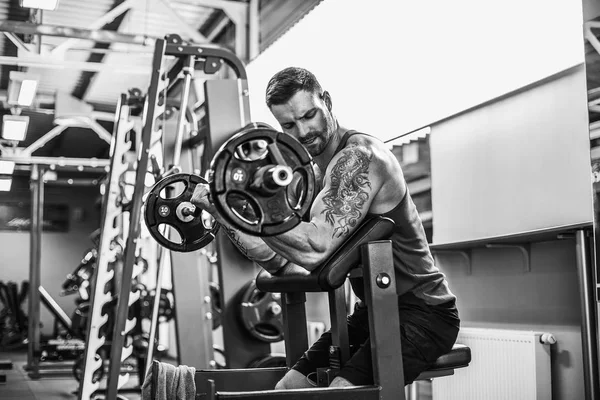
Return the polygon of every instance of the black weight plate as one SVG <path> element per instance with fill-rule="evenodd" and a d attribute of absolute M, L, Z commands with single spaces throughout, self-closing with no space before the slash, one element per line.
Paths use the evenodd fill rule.
<path fill-rule="evenodd" d="M 217 329 L 221 325 L 222 321 L 222 309 L 220 292 L 220 288 L 217 282 L 210 282 L 209 285 L 212 309 L 212 330 Z"/>
<path fill-rule="evenodd" d="M 284 336 L 283 316 L 281 306 L 281 299 L 279 294 L 263 292 L 257 288 L 254 279 L 240 289 L 241 294 L 239 302 L 239 316 L 242 324 L 251 336 L 260 341 L 271 343 L 283 340 Z"/>
<path fill-rule="evenodd" d="M 248 368 L 279 368 L 287 366 L 286 359 L 285 355 L 276 353 L 273 353 L 260 357 L 254 360 L 249 363 Z"/>
<path fill-rule="evenodd" d="M 315 192 L 315 168 L 310 154 L 297 140 L 290 135 L 276 131 L 268 126 L 251 124 L 224 143 L 211 161 L 211 168 L 213 179 L 210 184 L 212 199 L 217 210 L 230 224 L 248 234 L 259 236 L 272 236 L 288 231 L 300 223 L 305 214 L 309 212 Z M 257 187 L 256 180 L 266 171 L 283 163 L 291 169 L 293 175 L 302 178 L 303 186 L 301 201 L 291 201 L 289 186 L 266 190 L 264 184 Z M 263 143 L 264 154 L 253 158 L 240 156 L 240 149 L 256 143 Z M 245 218 L 243 212 L 247 207 L 251 209 L 252 219 Z M 241 211 L 236 209 L 236 203 L 245 205 Z"/>
<path fill-rule="evenodd" d="M 82 377 L 83 378 L 85 358 L 85 354 L 82 354 L 75 362 L 72 368 L 73 375 L 78 382 L 81 382 Z M 105 372 L 101 357 L 97 354 L 95 354 L 95 360 L 101 362 L 101 366 L 96 370 L 92 373 L 92 379 L 94 383 L 98 382 L 102 380 Z"/>
<path fill-rule="evenodd" d="M 151 236 L 161 245 L 171 250 L 181 252 L 190 252 L 203 248 L 213 240 L 220 226 L 216 221 L 213 227 L 206 227 L 200 216 L 200 210 L 196 209 L 197 213 L 188 223 L 178 217 L 177 208 L 181 203 L 190 201 L 195 187 L 199 184 L 207 184 L 206 180 L 200 176 L 188 174 L 173 174 L 161 180 L 149 191 L 144 212 L 144 218 Z M 160 195 L 165 189 L 176 184 L 182 184 L 185 188 L 180 194 L 172 198 L 164 198 Z M 180 243 L 168 239 L 159 231 L 162 224 L 169 226 L 175 230 L 181 239 Z"/>

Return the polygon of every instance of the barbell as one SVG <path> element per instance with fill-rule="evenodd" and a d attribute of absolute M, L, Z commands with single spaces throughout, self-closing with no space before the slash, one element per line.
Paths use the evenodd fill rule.
<path fill-rule="evenodd" d="M 185 252 L 194 251 L 204 247 L 214 239 L 219 226 L 208 214 L 190 202 L 197 184 L 208 184 L 212 201 L 217 211 L 227 223 L 245 233 L 256 236 L 273 236 L 287 231 L 298 225 L 309 211 L 315 194 L 315 167 L 311 156 L 300 142 L 290 135 L 277 131 L 265 124 L 250 124 L 234 135 L 220 147 L 212 159 L 208 173 L 209 180 L 196 175 L 186 174 L 174 174 L 162 179 L 149 191 L 144 212 L 145 222 L 152 237 L 163 246 L 174 251 Z"/>

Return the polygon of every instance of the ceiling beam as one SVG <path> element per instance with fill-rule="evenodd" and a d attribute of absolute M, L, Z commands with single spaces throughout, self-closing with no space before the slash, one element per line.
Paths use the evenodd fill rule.
<path fill-rule="evenodd" d="M 51 57 L 39 56 L 26 58 L 21 55 L 20 57 L 0 56 L 0 65 L 8 65 L 26 67 L 57 69 L 69 69 L 87 71 L 97 71 L 95 72 L 107 71 L 119 73 L 149 75 L 151 71 L 149 67 L 143 67 L 132 65 L 125 65 L 113 63 L 95 63 L 85 62 L 65 61 L 57 60 Z"/>
<path fill-rule="evenodd" d="M 139 2 L 139 0 L 117 0 L 113 5 L 110 11 L 109 11 L 101 17 L 96 20 L 88 26 L 88 29 L 106 29 L 105 26 L 110 24 L 114 21 L 119 18 L 122 20 L 125 14 Z M 65 41 L 53 49 L 51 53 L 62 53 L 76 44 L 81 40 L 74 38 L 70 38 Z M 116 29 L 107 29 L 110 30 L 116 31 Z"/>
<path fill-rule="evenodd" d="M 5 32 L 11 32 L 19 34 L 37 35 L 74 38 L 99 42 L 116 43 L 120 43 L 144 46 L 153 46 L 157 38 L 139 34 L 128 34 L 116 32 L 100 30 L 94 30 L 52 25 L 42 25 L 25 22 L 5 20 L 0 22 L 0 31 Z"/>
<path fill-rule="evenodd" d="M 199 5 L 212 8 L 220 9 L 227 14 L 227 15 L 235 24 L 239 26 L 245 23 L 245 17 L 248 10 L 248 4 L 243 2 L 238 1 L 220 0 L 200 0 Z"/>
<path fill-rule="evenodd" d="M 20 50 L 23 51 L 31 51 L 27 44 L 20 39 L 17 35 L 11 32 L 3 32 L 6 37 Z"/>
<path fill-rule="evenodd" d="M 110 21 L 99 27 L 100 29 L 110 31 L 118 31 L 124 19 L 130 10 L 131 4 L 131 0 L 114 0 L 113 7 L 107 14 L 109 14 L 113 11 L 121 8 L 123 4 L 127 4 L 129 8 L 127 8 L 123 11 L 119 11 L 118 15 Z M 71 94 L 78 99 L 84 99 L 97 72 L 91 71 L 83 71 L 78 82 Z M 92 53 L 87 57 L 87 62 L 98 63 L 102 63 L 106 57 L 106 53 Z M 111 43 L 104 43 L 96 42 L 93 48 L 105 50 L 111 48 Z M 107 18 L 101 21 L 103 22 L 110 18 Z"/>
<path fill-rule="evenodd" d="M 0 159 L 7 161 L 12 161 L 18 164 L 33 165 L 33 164 L 50 166 L 58 169 L 67 168 L 77 168 L 81 167 L 85 170 L 90 169 L 105 169 L 110 167 L 110 159 L 86 158 L 49 157 L 28 156 L 12 155 L 6 155 L 3 153 Z"/>
<path fill-rule="evenodd" d="M 202 32 L 210 42 L 214 42 L 216 37 L 223 31 L 228 24 L 232 23 L 225 13 L 221 11 L 222 12 L 215 12 L 204 24 L 201 28 Z"/>
<path fill-rule="evenodd" d="M 172 6 L 169 0 L 159 0 L 163 5 L 170 16 L 178 25 L 181 30 L 192 39 L 195 43 L 200 44 L 208 42 L 207 38 L 199 32 L 199 30 L 189 25 L 179 14 Z"/>

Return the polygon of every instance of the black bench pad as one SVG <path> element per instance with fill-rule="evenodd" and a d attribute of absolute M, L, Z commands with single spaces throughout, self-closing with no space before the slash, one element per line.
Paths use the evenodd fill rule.
<path fill-rule="evenodd" d="M 394 230 L 395 225 L 392 219 L 384 217 L 375 217 L 364 222 L 335 253 L 330 256 L 328 260 L 311 272 L 297 265 L 289 264 L 273 275 L 264 270 L 259 273 L 256 280 L 257 287 L 262 291 L 271 292 L 317 292 L 334 290 L 343 284 L 350 270 L 357 267 L 360 262 L 360 245 L 373 241 L 382 240 L 390 238 Z"/>
<path fill-rule="evenodd" d="M 450 352 L 439 357 L 435 362 L 427 371 L 442 370 L 460 368 L 468 366 L 471 360 L 471 351 L 469 347 L 461 344 L 455 344 Z"/>

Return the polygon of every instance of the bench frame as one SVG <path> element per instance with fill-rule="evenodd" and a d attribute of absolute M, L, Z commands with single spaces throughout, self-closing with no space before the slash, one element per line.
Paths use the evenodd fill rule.
<path fill-rule="evenodd" d="M 197 400 L 228 399 L 243 399 L 258 398 L 275 400 L 280 399 L 305 399 L 325 398 L 331 400 L 372 399 L 382 400 L 393 399 L 405 400 L 403 365 L 399 360 L 401 350 L 400 323 L 392 254 L 391 240 L 370 241 L 361 246 L 362 269 L 365 282 L 365 299 L 370 308 L 378 311 L 369 313 L 370 335 L 374 376 L 374 385 L 351 388 L 323 388 L 292 390 L 271 390 L 275 384 L 286 372 L 287 368 L 275 368 L 247 370 L 199 370 L 196 374 Z M 286 359 L 288 367 L 294 364 L 308 347 L 308 339 L 306 326 L 305 293 L 301 292 L 284 293 L 282 305 L 284 315 Z M 331 321 L 332 345 L 340 347 L 342 363 L 349 359 L 349 351 L 346 318 L 347 313 L 343 286 L 329 292 Z"/>

